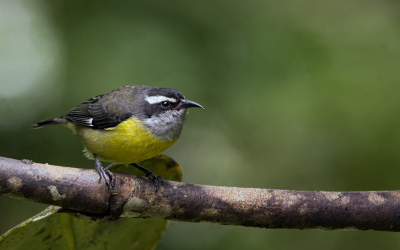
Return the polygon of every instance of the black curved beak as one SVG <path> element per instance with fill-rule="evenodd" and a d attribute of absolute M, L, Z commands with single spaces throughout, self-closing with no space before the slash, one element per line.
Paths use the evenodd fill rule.
<path fill-rule="evenodd" d="M 201 105 L 195 102 L 189 100 L 183 99 L 182 98 L 180 105 L 179 103 L 179 108 L 187 108 L 196 107 L 204 109 Z"/>

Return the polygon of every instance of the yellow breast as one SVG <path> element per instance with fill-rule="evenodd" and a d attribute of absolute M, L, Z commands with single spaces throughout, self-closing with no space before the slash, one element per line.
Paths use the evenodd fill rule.
<path fill-rule="evenodd" d="M 104 161 L 127 164 L 149 159 L 159 154 L 174 144 L 177 139 L 165 141 L 155 136 L 140 123 L 138 119 L 132 117 L 115 127 L 104 129 L 94 129 L 74 124 L 74 131 L 81 139 L 85 147 L 84 152 L 88 158 L 93 159 L 93 153 L 97 154 L 100 160 Z"/>

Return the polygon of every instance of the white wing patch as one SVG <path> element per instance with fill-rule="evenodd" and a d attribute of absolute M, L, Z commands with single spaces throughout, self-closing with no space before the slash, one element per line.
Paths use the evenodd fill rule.
<path fill-rule="evenodd" d="M 93 127 L 93 123 L 92 125 L 93 118 L 88 118 L 74 117 L 73 120 L 75 122 L 82 125 L 86 126 Z"/>
<path fill-rule="evenodd" d="M 150 104 L 160 103 L 166 101 L 173 102 L 177 102 L 177 100 L 173 98 L 165 97 L 167 96 L 163 96 L 157 95 L 159 96 L 148 96 L 144 99 Z"/>
<path fill-rule="evenodd" d="M 87 123 L 91 125 L 89 126 L 93 126 L 92 122 L 93 120 L 93 118 L 89 118 L 88 120 L 87 118 Z"/>

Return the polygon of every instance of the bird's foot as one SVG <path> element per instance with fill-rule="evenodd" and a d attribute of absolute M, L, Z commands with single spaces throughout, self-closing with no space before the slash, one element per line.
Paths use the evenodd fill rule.
<path fill-rule="evenodd" d="M 149 178 L 151 182 L 155 185 L 156 191 L 154 192 L 157 192 L 159 188 L 162 183 L 162 178 L 161 174 L 160 176 L 155 175 L 152 171 L 148 169 L 143 167 L 136 163 L 129 164 L 135 167 L 146 174 L 144 175 Z"/>
<path fill-rule="evenodd" d="M 104 168 L 101 163 L 98 159 L 96 154 L 92 154 L 94 155 L 95 163 L 95 169 L 99 175 L 99 180 L 101 180 L 103 176 L 104 179 L 110 191 L 115 185 L 115 178 L 112 172 L 107 169 Z"/>
<path fill-rule="evenodd" d="M 162 183 L 163 179 L 162 181 L 162 177 L 160 174 L 159 176 L 155 175 L 152 171 L 150 174 L 146 174 L 146 178 L 147 176 L 154 185 L 155 185 L 156 191 L 157 192 L 159 188 Z"/>

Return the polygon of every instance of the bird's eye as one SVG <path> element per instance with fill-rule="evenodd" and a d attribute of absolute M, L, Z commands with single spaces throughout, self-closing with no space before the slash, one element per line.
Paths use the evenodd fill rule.
<path fill-rule="evenodd" d="M 161 106 L 164 108 L 168 108 L 170 106 L 170 102 L 166 101 L 165 101 L 161 103 Z"/>

